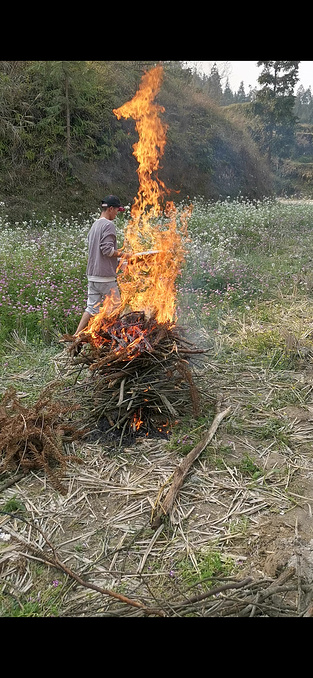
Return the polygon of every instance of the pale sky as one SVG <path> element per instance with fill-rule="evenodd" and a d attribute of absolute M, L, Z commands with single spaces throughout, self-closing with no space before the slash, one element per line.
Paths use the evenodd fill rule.
<path fill-rule="evenodd" d="M 216 63 L 220 75 L 223 76 L 222 85 L 224 86 L 227 76 L 233 92 L 238 91 L 241 82 L 244 81 L 244 90 L 248 93 L 249 85 L 253 87 L 259 87 L 257 80 L 263 69 L 257 66 L 257 61 L 207 61 L 187 62 L 188 66 L 197 65 L 197 69 L 208 75 L 209 75 L 213 64 Z M 295 92 L 296 92 L 301 83 L 306 90 L 311 86 L 312 94 L 313 94 L 313 61 L 300 61 L 299 68 L 299 80 L 296 85 Z"/>

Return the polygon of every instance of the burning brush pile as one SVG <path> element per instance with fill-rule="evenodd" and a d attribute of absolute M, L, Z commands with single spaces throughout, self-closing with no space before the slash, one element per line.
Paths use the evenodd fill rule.
<path fill-rule="evenodd" d="M 126 228 L 122 254 L 118 268 L 118 282 L 121 298 L 119 302 L 112 296 L 106 298 L 97 315 L 92 317 L 87 328 L 75 336 L 65 336 L 74 363 L 88 367 L 94 378 L 94 413 L 99 426 L 108 432 L 114 431 L 120 435 L 139 432 L 147 434 L 158 431 L 166 432 L 174 421 L 187 414 L 197 415 L 199 411 L 199 394 L 193 380 L 190 358 L 196 353 L 203 353 L 185 339 L 176 324 L 176 280 L 181 271 L 188 239 L 187 225 L 192 206 L 179 213 L 172 202 L 164 202 L 164 195 L 169 192 L 157 175 L 160 157 L 163 153 L 166 141 L 166 126 L 158 116 L 165 109 L 153 101 L 160 90 L 163 71 L 162 66 L 157 66 L 143 76 L 139 89 L 132 100 L 113 111 L 117 118 L 135 119 L 139 140 L 134 146 L 134 154 L 138 162 L 139 189 L 131 210 L 131 216 Z"/>
<path fill-rule="evenodd" d="M 108 435 L 131 438 L 137 435 L 167 435 L 173 423 L 185 415 L 197 416 L 199 412 L 199 392 L 195 385 L 189 361 L 193 354 L 202 353 L 181 336 L 177 327 L 159 323 L 153 318 L 148 318 L 144 312 L 133 311 L 115 317 L 102 323 L 97 332 L 97 347 L 94 338 L 88 333 L 81 333 L 72 344 L 70 350 L 74 353 L 73 362 L 87 366 L 94 376 L 93 398 L 94 402 L 93 413 L 98 429 Z"/>

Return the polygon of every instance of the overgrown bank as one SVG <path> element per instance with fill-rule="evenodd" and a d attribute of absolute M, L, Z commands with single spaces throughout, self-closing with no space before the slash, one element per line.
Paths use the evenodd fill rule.
<path fill-rule="evenodd" d="M 0 174 L 0 199 L 5 203 L 11 223 L 31 218 L 33 211 L 39 219 L 60 210 L 66 216 L 96 210 L 103 194 L 117 193 L 123 202 L 130 203 L 138 190 L 137 165 L 132 153 L 137 137 L 134 120 L 118 121 L 112 111 L 132 98 L 138 88 L 144 71 L 154 66 L 152 62 L 27 62 L 0 62 L 0 153 L 2 168 Z M 190 72 L 178 62 L 165 62 L 162 87 L 157 97 L 157 104 L 165 109 L 161 114 L 168 127 L 166 146 L 160 169 L 160 177 L 172 192 L 170 197 L 175 200 L 202 195 L 205 199 L 235 198 L 240 194 L 250 199 L 260 199 L 272 192 L 272 179 L 267 167 L 245 126 L 232 121 L 196 84 Z"/>

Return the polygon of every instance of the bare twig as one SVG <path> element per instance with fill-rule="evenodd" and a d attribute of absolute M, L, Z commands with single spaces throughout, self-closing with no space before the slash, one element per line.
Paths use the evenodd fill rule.
<path fill-rule="evenodd" d="M 219 586 L 214 587 L 208 591 L 204 593 L 186 600 L 186 602 L 176 604 L 172 606 L 174 610 L 175 609 L 181 608 L 185 606 L 200 602 L 204 600 L 209 597 L 216 595 L 223 592 L 227 590 L 234 589 L 244 588 L 253 581 L 251 577 L 249 577 L 237 582 L 233 582 L 229 583 Z"/>

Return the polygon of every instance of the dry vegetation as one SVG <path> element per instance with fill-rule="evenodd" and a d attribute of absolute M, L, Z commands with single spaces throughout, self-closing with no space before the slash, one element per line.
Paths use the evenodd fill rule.
<path fill-rule="evenodd" d="M 67 493 L 58 493 L 46 474 L 35 470 L 2 493 L 1 531 L 11 537 L 1 548 L 1 566 L 3 609 L 24 616 L 186 616 L 309 616 L 311 607 L 311 572 L 313 553 L 311 506 L 312 498 L 312 460 L 307 448 L 313 427 L 309 395 L 313 387 L 303 372 L 277 371 L 253 364 L 243 366 L 240 362 L 224 365 L 212 358 L 196 370 L 198 383 L 207 384 L 211 400 L 203 419 L 187 421 L 185 434 L 174 432 L 170 441 L 139 437 L 130 447 L 87 441 L 67 444 L 65 452 L 79 454 L 81 464 L 67 456 L 62 481 Z M 168 515 L 156 530 L 152 525 L 153 515 L 165 496 L 183 456 L 201 440 L 214 418 L 217 402 L 222 409 L 230 405 L 231 412 L 220 425 L 211 443 L 190 470 Z M 262 405 L 292 388 L 297 395 L 297 404 L 273 413 Z M 67 384 L 67 393 L 82 393 L 91 386 L 85 371 L 71 387 Z M 64 351 L 55 361 L 58 371 L 69 376 L 72 370 Z"/>

